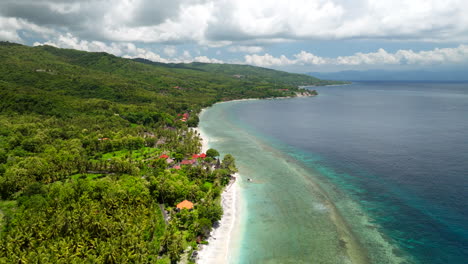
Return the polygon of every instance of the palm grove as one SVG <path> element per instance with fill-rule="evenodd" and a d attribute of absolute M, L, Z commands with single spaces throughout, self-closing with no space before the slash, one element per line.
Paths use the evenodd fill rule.
<path fill-rule="evenodd" d="M 200 135 L 189 127 L 198 126 L 198 114 L 201 108 L 223 100 L 292 96 L 306 90 L 298 89 L 298 85 L 322 85 L 331 83 L 307 76 L 287 73 L 249 66 L 213 64 L 162 64 L 141 60 L 122 59 L 105 53 L 90 53 L 43 46 L 34 48 L 11 43 L 1 42 L 0 47 L 0 197 L 0 263 L 169 263 L 178 261 L 186 248 L 197 249 L 197 243 L 206 238 L 214 222 L 221 218 L 220 193 L 236 170 L 234 158 L 229 155 L 220 156 L 216 150 L 208 150 L 206 158 L 193 158 L 192 154 L 201 153 Z M 175 211 L 175 205 L 186 198 L 196 204 L 193 210 Z M 170 218 L 164 219 L 163 210 L 168 210 Z M 193 160 L 185 166 L 183 160 Z"/>

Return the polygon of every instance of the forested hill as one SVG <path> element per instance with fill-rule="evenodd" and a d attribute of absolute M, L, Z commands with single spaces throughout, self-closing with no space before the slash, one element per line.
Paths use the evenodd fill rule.
<path fill-rule="evenodd" d="M 60 49 L 48 46 L 32 47 L 2 42 L 0 49 L 0 263 L 176 263 L 185 249 L 195 250 L 208 237 L 212 224 L 221 218 L 220 193 L 236 170 L 234 158 L 228 154 L 222 158 L 215 149 L 200 154 L 200 139 L 197 133 L 188 127 L 198 126 L 198 110 L 219 101 L 244 98 L 259 98 L 296 95 L 298 84 L 324 84 L 315 78 L 248 66 L 211 64 L 163 64 L 120 58 L 109 54 Z M 177 210 L 176 205 L 185 200 L 189 208 Z"/>
<path fill-rule="evenodd" d="M 188 63 L 170 63 L 168 64 L 160 63 L 138 58 L 133 60 L 152 65 L 175 68 L 197 70 L 209 73 L 213 73 L 217 74 L 226 75 L 230 77 L 235 77 L 246 81 L 264 83 L 270 83 L 276 85 L 292 85 L 299 86 L 314 85 L 318 86 L 322 85 L 339 84 L 344 82 L 342 82 L 323 80 L 304 74 L 299 74 L 291 73 L 265 68 L 252 66 L 248 65 L 230 64 L 202 63 L 198 62 Z"/>
<path fill-rule="evenodd" d="M 150 61 L 125 59 L 104 53 L 92 53 L 74 50 L 60 49 L 49 46 L 30 47 L 3 42 L 0 46 L 0 72 L 2 92 L 2 103 L 2 111 L 9 110 L 37 110 L 56 113 L 58 106 L 50 102 L 35 102 L 39 104 L 49 103 L 45 109 L 29 109 L 31 104 L 21 102 L 32 100 L 41 94 L 47 95 L 48 101 L 60 98 L 60 101 L 76 98 L 92 98 L 127 104 L 151 104 L 157 109 L 163 109 L 173 113 L 208 105 L 217 101 L 244 98 L 260 98 L 293 95 L 297 85 L 319 85 L 328 83 L 306 75 L 293 74 L 250 66 L 221 64 L 172 64 L 150 63 Z M 72 104 L 67 106 L 68 110 L 81 110 Z M 14 106 L 7 102 L 17 101 Z"/>

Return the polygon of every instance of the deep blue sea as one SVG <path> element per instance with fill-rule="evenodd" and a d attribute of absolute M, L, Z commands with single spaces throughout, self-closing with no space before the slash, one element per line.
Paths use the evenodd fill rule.
<path fill-rule="evenodd" d="M 208 136 L 219 139 L 212 146 L 239 156 L 240 169 L 259 179 L 258 185 L 243 183 L 248 211 L 240 263 L 294 263 L 298 253 L 306 249 L 312 251 L 302 256 L 303 263 L 313 263 L 312 258 L 327 249 L 330 256 L 349 245 L 358 245 L 368 255 L 355 257 L 371 263 L 389 263 L 460 264 L 468 263 L 468 83 L 435 83 L 367 82 L 340 86 L 314 87 L 320 94 L 315 97 L 235 102 L 216 105 L 204 118 L 215 120 L 215 113 L 222 116 L 224 128 L 206 127 L 211 130 Z M 262 230 L 266 223 L 276 230 L 284 228 L 294 236 L 294 232 L 309 236 L 304 230 L 313 230 L 310 241 L 296 247 L 290 241 L 277 249 L 277 255 L 258 245 L 277 244 L 287 240 L 288 235 L 276 236 L 273 231 Z M 242 160 L 255 150 L 241 149 L 242 142 L 236 143 L 238 148 L 230 147 L 226 141 L 234 139 L 220 133 L 228 128 L 245 141 L 247 137 L 259 144 L 255 149 L 262 149 L 255 156 Z M 254 161 L 263 167 L 261 153 L 275 153 L 272 157 L 278 161 L 278 168 L 271 167 L 271 171 L 257 176 L 249 166 Z M 301 225 L 303 229 L 294 229 L 286 224 L 274 223 L 275 216 L 269 216 L 267 211 L 261 211 L 272 198 L 278 206 L 277 215 L 285 214 L 290 225 Z M 328 216 L 335 224 L 327 226 L 325 221 L 321 223 L 319 212 L 322 207 L 329 211 L 337 209 Z M 316 209 L 295 218 L 295 212 L 305 213 L 297 203 L 303 203 Z M 325 249 L 314 249 L 314 234 L 321 239 Z M 290 171 L 273 173 L 285 167 L 280 160 L 284 160 Z M 290 252 L 292 256 L 287 260 L 273 261 Z M 316 230 L 332 230 L 320 237 Z M 352 246 L 348 246 L 348 255 L 353 256 Z M 260 219 L 266 219 L 261 226 L 256 224 Z M 334 246 L 333 239 L 343 240 Z M 311 218 L 309 222 L 303 224 L 303 218 Z M 330 260 L 316 263 L 337 263 Z M 279 184 L 280 179 L 289 179 Z M 290 212 L 283 208 L 293 208 Z M 261 196 L 269 195 L 268 200 Z M 353 258 L 346 257 L 346 262 Z"/>

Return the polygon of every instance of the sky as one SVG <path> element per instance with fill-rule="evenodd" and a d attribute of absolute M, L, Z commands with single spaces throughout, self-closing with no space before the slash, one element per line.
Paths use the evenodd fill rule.
<path fill-rule="evenodd" d="M 256 0 L 0 0 L 0 40 L 21 43 L 27 45 L 48 45 L 97 52 L 107 52 L 121 57 L 132 58 L 138 57 L 160 62 L 199 62 L 247 64 L 295 72 L 322 72 L 348 70 L 384 69 L 391 70 L 455 70 L 466 69 L 468 65 L 468 0 Z"/>

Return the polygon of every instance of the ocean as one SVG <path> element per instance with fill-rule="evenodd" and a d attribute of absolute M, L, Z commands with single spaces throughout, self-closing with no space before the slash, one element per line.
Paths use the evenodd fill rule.
<path fill-rule="evenodd" d="M 239 184 L 243 204 L 236 242 L 231 250 L 231 263 L 425 263 L 468 263 L 468 83 L 365 82 L 339 86 L 313 87 L 320 94 L 315 97 L 264 100 L 238 101 L 217 104 L 205 111 L 201 117 L 200 127 L 210 140 L 209 145 L 224 154 L 230 153 L 235 156 L 240 173 Z"/>

